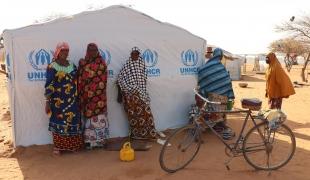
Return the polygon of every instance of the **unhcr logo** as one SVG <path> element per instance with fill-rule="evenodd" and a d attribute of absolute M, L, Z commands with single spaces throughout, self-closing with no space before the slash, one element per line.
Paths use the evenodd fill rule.
<path fill-rule="evenodd" d="M 109 51 L 108 50 L 104 50 L 100 49 L 99 50 L 101 56 L 105 61 L 108 66 L 111 62 L 111 55 Z"/>
<path fill-rule="evenodd" d="M 194 51 L 190 49 L 186 51 L 182 51 L 181 56 L 182 63 L 186 66 L 180 68 L 180 73 L 183 75 L 192 75 L 197 74 L 198 70 L 198 66 L 197 68 L 196 66 L 198 62 L 199 56 L 197 51 Z"/>
<path fill-rule="evenodd" d="M 31 51 L 29 54 L 29 58 L 28 58 L 31 65 L 35 70 L 45 70 L 48 64 L 51 63 L 51 56 L 52 52 L 50 52 L 50 53 L 43 49 L 38 50 L 40 51 L 34 52 L 36 51 Z"/>
<path fill-rule="evenodd" d="M 144 60 L 147 67 L 153 67 L 157 64 L 158 56 L 157 52 L 155 51 L 153 52 L 149 49 L 148 49 L 144 51 L 142 55 L 143 60 Z"/>
<path fill-rule="evenodd" d="M 45 81 L 46 77 L 46 67 L 50 62 L 51 64 L 53 51 L 49 51 L 49 52 L 43 49 L 41 49 L 38 51 L 34 50 L 29 53 L 28 58 L 30 65 L 33 67 L 34 71 L 28 72 L 27 76 L 29 81 Z"/>
<path fill-rule="evenodd" d="M 156 66 L 158 62 L 158 53 L 155 51 L 151 51 L 150 49 L 146 49 L 142 54 L 142 58 L 144 61 L 147 68 L 146 71 L 147 71 L 147 75 L 151 77 L 161 76 L 160 75 L 160 69 L 156 67 Z"/>
<path fill-rule="evenodd" d="M 195 66 L 197 64 L 198 60 L 198 53 L 196 50 L 195 52 L 189 49 L 189 51 L 188 49 L 185 53 L 184 50 L 181 54 L 183 64 L 187 66 Z"/>
<path fill-rule="evenodd" d="M 7 67 L 10 67 L 10 57 L 8 53 L 6 56 L 6 61 Z"/>
<path fill-rule="evenodd" d="M 108 78 L 113 78 L 114 74 L 114 71 L 109 69 L 109 66 L 111 62 L 111 55 L 109 51 L 105 49 L 106 50 L 99 49 L 99 52 L 101 56 L 105 61 L 107 66 L 108 66 Z"/>

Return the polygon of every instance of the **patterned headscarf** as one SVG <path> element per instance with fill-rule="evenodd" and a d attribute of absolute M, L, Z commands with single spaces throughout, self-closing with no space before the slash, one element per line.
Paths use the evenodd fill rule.
<path fill-rule="evenodd" d="M 131 53 L 136 51 L 137 53 L 138 51 L 139 55 L 141 54 L 141 50 L 137 47 L 133 47 Z"/>
<path fill-rule="evenodd" d="M 69 50 L 69 46 L 68 43 L 64 42 L 60 42 L 62 43 L 58 43 L 55 50 L 54 55 L 54 59 L 57 59 L 59 54 L 61 50 Z"/>
<path fill-rule="evenodd" d="M 130 58 L 129 59 L 123 67 L 120 72 L 118 76 L 118 84 L 123 92 L 126 94 L 131 95 L 137 91 L 142 101 L 146 102 L 144 103 L 149 103 L 150 99 L 146 89 L 147 75 L 147 73 L 145 63 L 141 57 L 139 57 L 137 61 L 136 59 L 135 61 Z M 134 47 L 131 52 L 136 51 L 140 52 L 140 50 L 136 47 Z"/>

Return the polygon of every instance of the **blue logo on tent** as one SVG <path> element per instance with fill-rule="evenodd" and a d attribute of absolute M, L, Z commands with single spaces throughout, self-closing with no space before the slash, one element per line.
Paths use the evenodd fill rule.
<path fill-rule="evenodd" d="M 142 58 L 144 61 L 147 68 L 146 71 L 147 71 L 147 75 L 151 77 L 161 76 L 160 75 L 160 69 L 156 67 L 156 66 L 158 62 L 158 53 L 155 51 L 151 51 L 150 49 L 146 49 L 142 54 Z"/>
<path fill-rule="evenodd" d="M 104 50 L 100 49 L 99 50 L 101 56 L 105 61 L 108 66 L 111 62 L 111 55 L 109 51 L 108 50 Z"/>
<path fill-rule="evenodd" d="M 35 50 L 31 51 L 29 54 L 28 58 L 31 65 L 35 70 L 45 70 L 48 64 L 51 63 L 52 56 L 53 52 L 51 51 L 49 52 L 43 49 L 40 49 L 40 50 L 36 52 Z"/>
<path fill-rule="evenodd" d="M 186 66 L 185 67 L 181 67 L 180 70 L 181 75 L 194 75 L 198 73 L 198 67 L 195 66 L 197 65 L 199 58 L 198 51 L 194 51 L 190 49 L 189 49 L 185 51 L 182 51 L 181 56 L 182 63 Z"/>
<path fill-rule="evenodd" d="M 28 58 L 30 65 L 33 67 L 34 71 L 28 72 L 27 77 L 28 75 L 28 80 L 33 81 L 45 81 L 46 79 L 46 69 L 48 64 L 51 63 L 53 51 L 49 51 L 42 49 L 38 50 L 34 50 L 29 53 Z"/>
<path fill-rule="evenodd" d="M 8 67 L 10 67 L 10 59 L 9 54 L 7 54 L 6 59 L 7 68 Z"/>
<path fill-rule="evenodd" d="M 183 51 L 181 54 L 182 61 L 184 65 L 189 66 L 195 66 L 198 62 L 198 53 L 197 51 L 193 51 L 190 49 L 185 52 Z"/>
<path fill-rule="evenodd" d="M 6 56 L 6 60 L 5 60 L 7 68 L 6 66 L 6 68 L 8 76 L 7 76 L 10 81 L 11 79 L 11 66 L 10 57 L 8 53 Z"/>
<path fill-rule="evenodd" d="M 109 51 L 105 49 L 106 50 L 99 49 L 99 52 L 101 56 L 105 61 L 107 66 L 108 66 L 108 78 L 113 78 L 114 75 L 114 71 L 110 69 L 109 70 L 109 66 L 111 62 L 111 55 Z"/>
<path fill-rule="evenodd" d="M 155 51 L 152 52 L 150 49 L 148 49 L 144 51 L 142 55 L 143 60 L 144 60 L 147 67 L 153 67 L 157 64 L 158 56 L 157 52 Z"/>

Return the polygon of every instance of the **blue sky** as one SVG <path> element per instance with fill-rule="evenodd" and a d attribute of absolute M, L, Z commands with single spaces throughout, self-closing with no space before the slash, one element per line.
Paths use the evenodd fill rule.
<path fill-rule="evenodd" d="M 42 0 L 29 0 L 25 1 L 17 0 L 1 1 L 0 20 L 0 33 L 5 29 L 12 29 L 32 24 L 36 20 L 46 17 L 52 14 L 60 14 L 72 15 L 88 9 L 91 7 L 106 7 L 112 5 L 129 5 L 135 9 L 151 16 L 161 21 L 166 22 L 182 27 L 199 36 L 207 40 L 207 43 L 220 46 L 225 49 L 234 53 L 263 53 L 268 51 L 267 46 L 274 40 L 285 36 L 274 31 L 275 25 L 280 24 L 285 21 L 288 21 L 291 16 L 299 17 L 305 15 L 310 15 L 310 0 L 214 0 L 192 0 L 188 1 L 174 0 L 78 0 L 74 1 L 54 0 L 50 1 Z"/>

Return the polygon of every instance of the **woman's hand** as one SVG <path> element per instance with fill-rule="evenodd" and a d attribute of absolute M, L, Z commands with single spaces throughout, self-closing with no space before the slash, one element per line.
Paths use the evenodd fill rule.
<path fill-rule="evenodd" d="M 51 109 L 48 101 L 46 101 L 45 107 L 45 111 L 47 115 L 48 114 L 51 113 Z"/>

